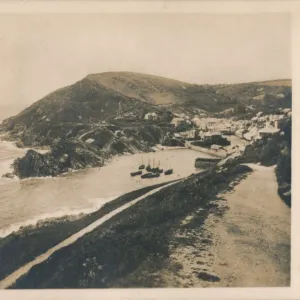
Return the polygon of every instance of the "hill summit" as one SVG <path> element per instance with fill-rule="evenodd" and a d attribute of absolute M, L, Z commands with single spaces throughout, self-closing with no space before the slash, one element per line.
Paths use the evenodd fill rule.
<path fill-rule="evenodd" d="M 291 89 L 286 80 L 269 82 L 222 85 L 197 85 L 152 75 L 128 72 L 106 72 L 98 74 L 92 74 L 69 86 L 54 91 L 22 111 L 18 114 L 3 121 L 0 129 L 7 132 L 16 139 L 20 139 L 27 146 L 50 144 L 53 139 L 60 138 L 77 130 L 81 130 L 93 124 L 108 123 L 128 127 L 144 125 L 146 113 L 154 113 L 159 116 L 159 123 L 169 123 L 173 116 L 183 113 L 191 116 L 199 113 L 212 114 L 218 113 L 234 108 L 240 104 L 256 107 L 291 107 Z M 123 117 L 127 114 L 127 119 Z"/>

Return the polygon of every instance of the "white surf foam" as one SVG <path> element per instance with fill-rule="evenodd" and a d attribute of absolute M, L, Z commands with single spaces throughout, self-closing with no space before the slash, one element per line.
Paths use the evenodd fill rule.
<path fill-rule="evenodd" d="M 121 195 L 118 195 L 105 198 L 98 198 L 88 199 L 88 202 L 93 204 L 93 206 L 88 208 L 81 208 L 73 207 L 73 209 L 67 208 L 61 210 L 57 212 L 52 213 L 48 213 L 37 216 L 25 221 L 12 224 L 4 228 L 0 229 L 0 238 L 3 238 L 14 232 L 15 232 L 24 227 L 31 226 L 35 226 L 39 223 L 52 220 L 51 221 L 55 222 L 56 220 L 59 221 L 58 219 L 63 217 L 68 218 L 79 218 L 87 214 L 93 213 L 99 209 L 108 202 L 109 202 L 119 197 Z"/>

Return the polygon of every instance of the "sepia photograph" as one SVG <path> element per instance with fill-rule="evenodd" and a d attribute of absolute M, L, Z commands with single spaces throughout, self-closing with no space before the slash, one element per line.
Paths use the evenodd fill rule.
<path fill-rule="evenodd" d="M 185 13 L 167 14 L 108 14 L 104 13 L 84 14 L 51 13 L 34 14 L 0 13 L 0 20 L 0 266 L 0 289 L 104 289 L 127 288 L 204 288 L 291 287 L 291 168 L 292 92 L 291 15 L 286 13 L 226 14 Z"/>

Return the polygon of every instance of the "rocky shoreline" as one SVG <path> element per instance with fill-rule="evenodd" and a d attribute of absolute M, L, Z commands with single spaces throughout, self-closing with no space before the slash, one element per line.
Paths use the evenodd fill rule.
<path fill-rule="evenodd" d="M 95 128 L 92 132 L 88 132 L 80 136 L 70 137 L 63 137 L 52 141 L 49 147 L 49 151 L 45 153 L 41 153 L 36 149 L 29 149 L 24 156 L 15 160 L 12 165 L 14 172 L 5 174 L 5 177 L 10 178 L 17 175 L 20 179 L 32 177 L 56 176 L 70 171 L 93 167 L 100 167 L 104 166 L 105 162 L 116 155 L 121 155 L 127 153 L 150 152 L 155 151 L 151 148 L 159 143 L 162 136 L 162 130 L 158 127 L 154 125 L 148 125 L 150 126 L 140 127 L 133 130 L 113 131 L 106 128 Z M 13 137 L 9 134 L 8 139 Z"/>

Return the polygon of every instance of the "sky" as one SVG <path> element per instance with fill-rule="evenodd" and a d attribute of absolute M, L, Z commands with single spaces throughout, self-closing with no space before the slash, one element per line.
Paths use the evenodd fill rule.
<path fill-rule="evenodd" d="M 247 82 L 274 79 L 291 78 L 291 52 L 290 17 L 286 14 L 251 14 L 247 15 L 205 14 L 105 14 L 77 15 L 49 14 L 37 15 L 0 15 L 0 88 L 1 92 L 0 109 L 0 117 L 15 113 L 60 87 L 72 84 L 89 74 L 111 71 L 128 71 L 152 74 L 167 77 L 192 83 L 205 84 Z"/>

